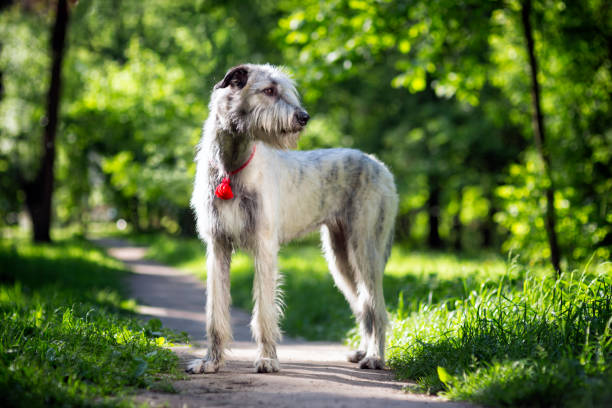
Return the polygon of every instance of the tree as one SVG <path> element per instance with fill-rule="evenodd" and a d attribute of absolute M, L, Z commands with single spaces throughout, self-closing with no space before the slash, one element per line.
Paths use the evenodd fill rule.
<path fill-rule="evenodd" d="M 531 89 L 533 112 L 533 120 L 532 118 L 534 137 L 536 146 L 543 164 L 544 172 L 548 184 L 545 189 L 546 205 L 546 228 L 551 255 L 550 259 L 553 267 L 558 274 L 561 274 L 560 260 L 561 256 L 558 243 L 556 231 L 556 217 L 554 203 L 554 195 L 555 189 L 553 184 L 550 167 L 550 157 L 546 145 L 544 120 L 541 108 L 540 93 L 540 85 L 538 79 L 538 66 L 534 48 L 533 32 L 530 19 L 532 9 L 531 0 L 523 0 L 521 7 L 521 18 L 525 40 L 530 69 Z"/>
<path fill-rule="evenodd" d="M 40 166 L 33 180 L 22 179 L 22 183 L 25 194 L 25 201 L 33 223 L 33 239 L 37 242 L 51 242 L 50 231 L 52 212 L 52 202 L 54 179 L 54 167 L 56 151 L 55 144 L 58 125 L 62 76 L 62 64 L 64 57 L 66 32 L 69 18 L 68 4 L 66 0 L 57 0 L 55 19 L 53 26 L 50 46 L 52 55 L 52 61 L 49 87 L 47 95 L 47 101 L 42 144 L 42 157 Z"/>

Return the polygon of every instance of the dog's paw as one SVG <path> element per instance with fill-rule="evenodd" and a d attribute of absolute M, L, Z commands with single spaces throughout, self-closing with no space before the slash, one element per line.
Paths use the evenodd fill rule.
<path fill-rule="evenodd" d="M 360 362 L 365 356 L 366 355 L 365 351 L 359 350 L 353 350 L 355 351 L 351 351 L 347 356 L 347 359 L 349 362 L 356 363 Z"/>
<path fill-rule="evenodd" d="M 384 360 L 380 358 L 376 357 L 366 357 L 359 361 L 359 367 L 362 369 L 379 369 L 381 370 L 385 368 Z"/>
<path fill-rule="evenodd" d="M 201 359 L 197 359 L 190 361 L 185 370 L 187 373 L 194 374 L 199 374 L 204 372 L 204 366 L 205 360 Z"/>
<path fill-rule="evenodd" d="M 278 359 L 268 358 L 262 358 L 255 361 L 254 365 L 256 373 L 267 373 L 278 372 L 280 369 L 280 365 Z"/>
<path fill-rule="evenodd" d="M 211 373 L 216 373 L 219 369 L 220 364 L 214 361 L 202 359 L 197 359 L 190 362 L 187 367 L 185 371 L 190 374 Z"/>

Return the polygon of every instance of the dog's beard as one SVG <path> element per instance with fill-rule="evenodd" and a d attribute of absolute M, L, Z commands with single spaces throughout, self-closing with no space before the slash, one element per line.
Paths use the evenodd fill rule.
<path fill-rule="evenodd" d="M 253 136 L 254 138 L 263 142 L 272 147 L 285 150 L 289 149 L 293 149 L 297 148 L 298 141 L 301 133 L 300 131 L 293 131 L 273 133 L 262 131 L 258 131 Z"/>

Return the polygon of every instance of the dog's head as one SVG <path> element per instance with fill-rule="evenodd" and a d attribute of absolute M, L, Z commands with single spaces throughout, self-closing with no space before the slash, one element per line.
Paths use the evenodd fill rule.
<path fill-rule="evenodd" d="M 309 120 L 309 115 L 301 106 L 298 93 L 292 80 L 282 69 L 269 65 L 261 65 L 245 64 L 230 69 L 222 80 L 215 85 L 211 99 L 211 114 L 216 114 L 216 119 L 221 127 L 233 133 L 245 135 L 279 148 L 286 148 L 295 147 L 300 133 Z"/>

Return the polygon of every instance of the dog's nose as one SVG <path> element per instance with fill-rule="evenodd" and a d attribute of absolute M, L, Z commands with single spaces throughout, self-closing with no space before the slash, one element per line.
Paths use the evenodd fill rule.
<path fill-rule="evenodd" d="M 297 122 L 302 126 L 305 126 L 309 120 L 311 118 L 310 117 L 307 112 L 303 111 L 299 111 L 295 114 Z"/>

